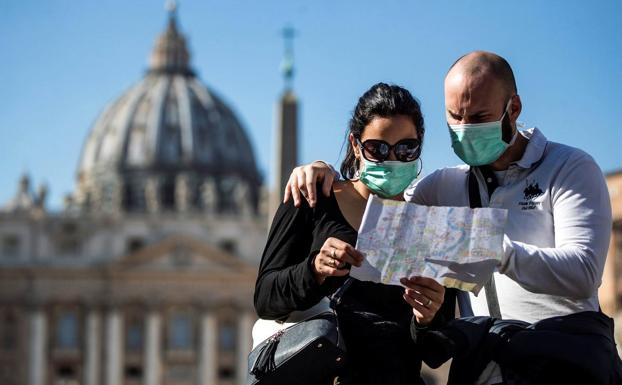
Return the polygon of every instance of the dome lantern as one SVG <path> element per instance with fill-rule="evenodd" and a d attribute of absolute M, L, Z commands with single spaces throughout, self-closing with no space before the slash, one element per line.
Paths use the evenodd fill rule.
<path fill-rule="evenodd" d="M 185 38 L 179 31 L 177 25 L 177 4 L 173 1 L 167 2 L 168 20 L 168 24 L 166 30 L 157 38 L 151 55 L 149 68 L 150 72 L 162 72 L 186 74 L 191 74 L 192 72 L 189 65 L 190 57 Z"/>

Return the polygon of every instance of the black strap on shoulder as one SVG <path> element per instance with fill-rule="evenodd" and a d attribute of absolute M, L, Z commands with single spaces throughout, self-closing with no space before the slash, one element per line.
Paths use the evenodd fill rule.
<path fill-rule="evenodd" d="M 481 198 L 479 191 L 478 182 L 476 177 L 474 173 L 473 167 L 471 167 L 469 171 L 468 179 L 469 197 L 470 208 L 478 208 L 482 207 Z"/>
<path fill-rule="evenodd" d="M 490 316 L 501 319 L 501 313 L 496 291 L 494 276 L 491 276 L 490 280 L 485 284 L 484 288 Z M 471 208 L 481 208 L 482 205 L 478 182 L 474 173 L 474 169 L 472 166 L 469 171 L 468 179 L 469 189 L 469 200 Z M 493 192 L 498 186 L 498 182 L 494 173 L 488 166 L 483 166 L 478 168 L 484 177 L 486 184 L 488 196 L 491 197 Z"/>
<path fill-rule="evenodd" d="M 469 196 L 470 208 L 481 208 L 482 206 L 481 198 L 477 178 L 474 173 L 475 168 L 471 167 L 469 171 L 468 179 L 469 189 Z M 496 177 L 492 169 L 488 166 L 481 166 L 477 168 L 483 176 L 486 184 L 489 199 L 499 185 Z"/>

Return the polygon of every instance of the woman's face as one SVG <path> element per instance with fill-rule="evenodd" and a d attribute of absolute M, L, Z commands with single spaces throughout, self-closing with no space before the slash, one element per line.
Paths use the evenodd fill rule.
<path fill-rule="evenodd" d="M 376 117 L 366 126 L 361 135 L 360 142 L 364 142 L 370 139 L 376 139 L 385 141 L 390 145 L 394 145 L 399 141 L 405 139 L 419 139 L 416 128 L 411 118 L 405 115 L 398 115 L 391 117 Z M 361 150 L 354 136 L 350 134 L 349 139 L 355 154 L 361 165 Z M 393 161 L 397 160 L 392 150 L 387 160 Z"/>

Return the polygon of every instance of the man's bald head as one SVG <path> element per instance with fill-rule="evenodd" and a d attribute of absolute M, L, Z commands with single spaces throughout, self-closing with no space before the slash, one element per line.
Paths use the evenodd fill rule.
<path fill-rule="evenodd" d="M 447 74 L 446 79 L 454 75 L 462 76 L 470 78 L 478 78 L 481 80 L 494 79 L 500 82 L 509 96 L 517 93 L 516 81 L 512 70 L 508 62 L 500 56 L 490 52 L 480 51 L 474 51 L 459 58 L 450 68 Z"/>

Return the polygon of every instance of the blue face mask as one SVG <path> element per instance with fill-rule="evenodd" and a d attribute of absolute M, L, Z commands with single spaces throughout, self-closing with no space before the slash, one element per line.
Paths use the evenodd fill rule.
<path fill-rule="evenodd" d="M 509 144 L 502 139 L 502 122 L 506 114 L 511 101 L 510 99 L 503 114 L 499 120 L 491 122 L 472 124 L 468 124 L 448 125 L 452 142 L 452 146 L 456 155 L 467 164 L 473 166 L 477 166 L 486 165 L 495 162 L 515 140 L 518 132 L 517 130 Z"/>
<path fill-rule="evenodd" d="M 393 197 L 403 192 L 410 183 L 415 180 L 419 173 L 419 162 L 415 161 L 410 162 L 392 161 L 386 161 L 379 163 L 369 161 L 363 158 L 363 166 L 359 178 L 361 182 L 375 194 L 385 198 Z"/>

